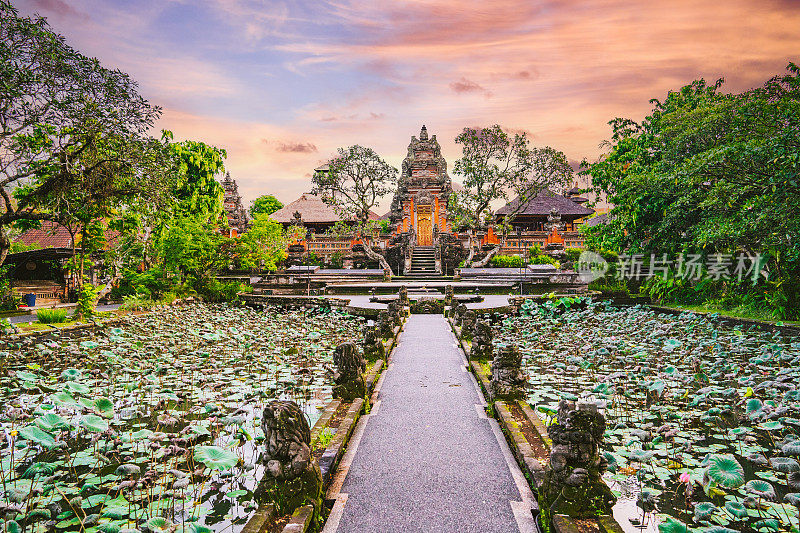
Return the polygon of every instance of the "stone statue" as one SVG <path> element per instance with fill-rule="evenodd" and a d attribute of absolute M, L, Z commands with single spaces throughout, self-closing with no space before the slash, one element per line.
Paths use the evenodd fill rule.
<path fill-rule="evenodd" d="M 474 331 L 475 324 L 477 319 L 477 313 L 473 310 L 468 310 L 462 315 L 461 328 L 461 339 L 471 339 L 473 335 Z"/>
<path fill-rule="evenodd" d="M 362 344 L 364 355 L 369 360 L 374 361 L 378 359 L 385 359 L 386 355 L 385 348 L 379 336 L 377 326 L 374 326 L 366 328 L 365 333 L 364 340 Z"/>
<path fill-rule="evenodd" d="M 607 466 L 607 460 L 600 450 L 605 429 L 605 418 L 596 403 L 579 400 L 577 402 L 562 400 L 559 405 L 556 421 L 548 427 L 548 433 L 553 443 L 550 455 L 550 464 L 545 476 L 542 488 L 542 494 L 551 512 L 576 517 L 595 516 L 599 514 L 610 514 L 616 498 L 601 477 Z"/>
<path fill-rule="evenodd" d="M 390 338 L 394 335 L 393 326 L 394 328 L 393 320 L 390 315 L 388 310 L 380 310 L 378 317 L 378 328 L 379 334 L 381 338 L 386 339 Z"/>
<path fill-rule="evenodd" d="M 466 305 L 462 303 L 460 303 L 455 306 L 453 313 L 454 321 L 457 326 L 461 326 L 463 322 L 463 317 L 467 310 Z"/>
<path fill-rule="evenodd" d="M 527 381 L 522 371 L 521 366 L 522 357 L 518 347 L 512 344 L 499 345 L 491 366 L 491 373 L 490 392 L 493 399 L 510 401 L 524 398 Z"/>
<path fill-rule="evenodd" d="M 337 346 L 334 352 L 334 363 L 338 369 L 334 372 L 334 378 L 335 384 L 333 388 L 333 394 L 334 398 L 340 398 L 346 401 L 352 401 L 357 398 L 364 398 L 366 394 L 366 387 L 363 375 L 366 369 L 366 361 L 359 353 L 356 346 L 353 342 L 345 342 Z"/>
<path fill-rule="evenodd" d="M 452 285 L 447 285 L 445 288 L 445 305 L 448 306 L 453 306 L 454 300 L 454 289 Z"/>
<path fill-rule="evenodd" d="M 399 290 L 398 295 L 398 299 L 401 305 L 405 306 L 409 306 L 408 290 L 406 286 L 402 285 Z"/>
<path fill-rule="evenodd" d="M 487 360 L 492 359 L 493 351 L 493 332 L 489 323 L 482 320 L 478 320 L 475 325 L 475 333 L 473 337 L 469 358 L 475 360 Z"/>
<path fill-rule="evenodd" d="M 266 466 L 265 474 L 256 491 L 257 498 L 275 503 L 281 514 L 290 514 L 298 507 L 311 503 L 318 509 L 321 504 L 322 480 L 319 468 L 311 455 L 311 431 L 305 415 L 294 401 L 271 400 L 264 409 L 261 425 L 265 436 L 262 461 Z"/>
<path fill-rule="evenodd" d="M 404 312 L 403 308 L 400 302 L 396 300 L 393 300 L 388 303 L 387 308 L 388 314 L 392 321 L 393 327 L 400 326 L 402 323 L 402 315 Z"/>

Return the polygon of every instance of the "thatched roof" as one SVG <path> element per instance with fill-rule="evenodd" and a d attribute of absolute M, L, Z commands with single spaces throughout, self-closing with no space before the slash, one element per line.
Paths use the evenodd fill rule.
<path fill-rule="evenodd" d="M 341 220 L 341 218 L 332 207 L 324 202 L 321 197 L 308 192 L 301 195 L 301 197 L 285 206 L 279 210 L 270 215 L 270 218 L 281 223 L 292 223 L 295 219 L 294 214 L 299 211 L 302 222 L 306 223 L 327 224 L 333 224 Z M 381 218 L 370 210 L 370 220 L 376 220 Z"/>
<path fill-rule="evenodd" d="M 561 195 L 554 193 L 548 189 L 544 189 L 536 196 L 528 200 L 521 210 L 517 210 L 521 200 L 517 198 L 507 204 L 496 212 L 497 215 L 504 215 L 516 212 L 517 216 L 547 216 L 555 207 L 562 216 L 575 217 L 583 217 L 593 214 L 594 210 L 583 206 Z"/>

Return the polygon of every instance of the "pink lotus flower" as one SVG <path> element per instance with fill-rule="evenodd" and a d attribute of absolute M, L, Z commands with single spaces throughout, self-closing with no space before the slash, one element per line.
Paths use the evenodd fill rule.
<path fill-rule="evenodd" d="M 688 484 L 690 482 L 691 478 L 689 474 L 685 472 L 679 476 L 679 481 L 682 483 Z"/>

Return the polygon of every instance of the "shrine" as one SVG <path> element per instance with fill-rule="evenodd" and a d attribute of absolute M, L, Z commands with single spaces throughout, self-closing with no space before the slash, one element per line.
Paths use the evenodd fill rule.
<path fill-rule="evenodd" d="M 416 246 L 430 247 L 435 245 L 437 233 L 452 231 L 448 217 L 447 206 L 452 189 L 450 178 L 447 172 L 447 164 L 441 153 L 441 149 L 435 134 L 429 138 L 426 126 L 422 125 L 419 138 L 412 136 L 407 155 L 402 164 L 402 169 L 397 188 L 391 206 L 390 221 L 396 234 L 411 233 Z"/>

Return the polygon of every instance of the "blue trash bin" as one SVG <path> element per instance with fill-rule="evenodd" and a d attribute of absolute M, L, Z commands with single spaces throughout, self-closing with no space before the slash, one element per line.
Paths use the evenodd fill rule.
<path fill-rule="evenodd" d="M 24 300 L 26 306 L 29 307 L 34 307 L 36 302 L 36 295 L 33 293 L 28 293 L 23 296 L 23 302 Z"/>

